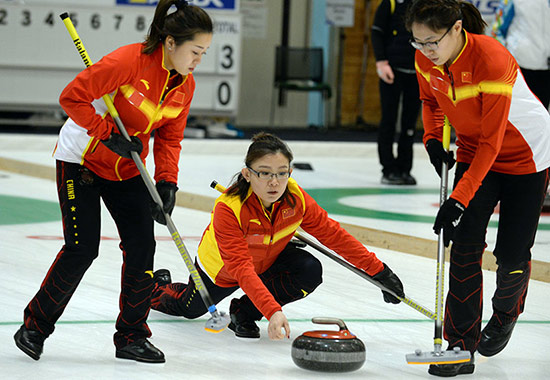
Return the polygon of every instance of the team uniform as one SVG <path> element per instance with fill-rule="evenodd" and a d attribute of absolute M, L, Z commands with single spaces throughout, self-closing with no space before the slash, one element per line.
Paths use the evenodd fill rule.
<path fill-rule="evenodd" d="M 283 197 L 273 204 L 270 210 L 266 209 L 251 188 L 243 202 L 239 196 L 223 194 L 216 201 L 209 226 L 205 230 L 199 246 L 197 262 L 199 272 L 214 302 L 218 302 L 240 288 L 246 293 L 241 299 L 232 301 L 230 310 L 231 314 L 243 314 L 253 320 L 259 320 L 264 316 L 268 319 L 284 305 L 304 297 L 313 291 L 322 281 L 322 270 L 320 262 L 306 251 L 293 246 L 291 240 L 298 227 L 316 237 L 319 241 L 371 275 L 378 274 L 385 265 L 371 252 L 342 228 L 298 185 L 294 179 L 289 178 L 287 191 L 292 195 L 293 203 Z M 152 304 L 154 309 L 170 314 L 196 318 L 207 311 L 190 278 L 189 285 L 174 283 L 158 287 L 154 293 Z"/>
<path fill-rule="evenodd" d="M 160 46 L 150 55 L 142 53 L 143 45 L 139 43 L 121 47 L 77 75 L 61 94 L 59 102 L 69 117 L 61 130 L 54 155 L 57 161 L 57 183 L 63 223 L 65 243 L 51 267 L 38 292 L 26 308 L 24 322 L 28 329 L 38 331 L 46 337 L 53 332 L 55 323 L 62 313 L 87 269 L 98 254 L 100 238 L 100 198 L 104 202 L 115 222 L 121 239 L 120 247 L 123 252 L 122 287 L 120 298 L 120 313 L 116 323 L 115 344 L 117 348 L 122 348 L 134 341 L 152 335 L 146 322 L 150 307 L 150 297 L 153 286 L 152 274 L 155 245 L 150 205 L 151 198 L 134 162 L 118 155 L 100 142 L 118 131 L 101 98 L 105 94 L 113 94 L 114 104 L 130 136 L 137 136 L 142 142 L 144 148 L 140 156 L 143 163 L 148 153 L 150 135 L 154 131 L 155 180 L 177 183 L 178 165 L 184 130 L 195 85 L 192 73 L 184 77 L 176 73 L 172 73 L 164 67 L 164 47 Z"/>
<path fill-rule="evenodd" d="M 450 284 L 445 316 L 445 336 L 451 347 L 457 346 L 474 352 L 479 342 L 482 310 L 482 281 L 481 262 L 487 225 L 496 205 L 500 202 L 498 234 L 494 251 L 499 267 L 497 273 L 497 288 L 492 301 L 494 315 L 504 324 L 515 321 L 523 309 L 530 272 L 531 249 L 534 240 L 544 196 L 548 183 L 548 168 L 550 164 L 550 115 L 529 89 L 514 58 L 499 42 L 490 37 L 465 32 L 465 45 L 455 61 L 448 67 L 435 65 L 419 51 L 416 55 L 416 66 L 421 98 L 423 102 L 424 142 L 434 138 L 441 141 L 445 114 L 456 131 L 457 163 L 453 190 L 450 196 L 467 207 L 456 230 L 451 251 Z"/>

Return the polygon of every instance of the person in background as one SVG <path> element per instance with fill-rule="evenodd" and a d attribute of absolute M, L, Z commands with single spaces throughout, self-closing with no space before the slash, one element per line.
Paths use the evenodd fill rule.
<path fill-rule="evenodd" d="M 291 241 L 296 230 L 300 227 L 399 296 L 404 297 L 403 286 L 396 274 L 335 221 L 291 177 L 293 156 L 287 145 L 276 136 L 265 133 L 259 133 L 253 137 L 245 159 L 245 167 L 236 175 L 236 179 L 226 191 L 216 200 L 209 225 L 204 232 L 198 250 L 197 269 L 215 304 L 241 288 L 246 294 L 239 298 L 233 298 L 230 305 L 230 327 L 238 338 L 260 339 L 260 331 L 256 323 L 264 317 L 269 320 L 268 333 L 270 339 L 276 340 L 290 337 L 290 327 L 286 316 L 283 312 L 283 305 L 302 299 L 313 292 L 322 283 L 322 267 L 320 261 Z M 190 276 L 188 283 L 172 283 L 170 272 L 166 269 L 160 269 L 155 272 L 156 287 L 153 293 L 152 308 L 170 315 L 196 318 L 208 312 Z M 399 304 L 400 300 L 387 292 L 382 293 L 386 302 Z"/>
<path fill-rule="evenodd" d="M 446 246 L 451 242 L 449 288 L 445 306 L 444 334 L 449 349 L 459 347 L 472 353 L 472 359 L 467 363 L 430 365 L 428 373 L 443 377 L 474 373 L 474 355 L 476 351 L 485 356 L 493 356 L 502 351 L 509 341 L 517 320 L 524 308 L 531 268 L 531 256 L 544 196 L 548 184 L 550 160 L 550 114 L 529 89 L 513 56 L 496 39 L 482 34 L 486 25 L 476 7 L 469 2 L 453 0 L 416 0 L 407 11 L 406 25 L 413 35 L 411 43 L 416 49 L 416 67 L 423 107 L 424 142 L 431 161 L 437 172 L 441 173 L 443 161 L 454 165 L 453 155 L 444 150 L 441 142 L 445 114 L 456 132 L 457 158 L 453 191 L 439 209 L 433 228 L 436 233 L 442 231 Z M 493 253 L 497 259 L 496 288 L 492 300 L 492 316 L 481 330 L 483 286 L 481 266 L 488 224 L 497 204 L 500 204 L 497 238 Z"/>
<path fill-rule="evenodd" d="M 420 105 L 418 84 L 414 67 L 414 58 L 415 50 L 410 46 L 409 42 L 411 35 L 404 25 L 404 19 L 405 11 L 413 0 L 382 0 L 376 11 L 374 22 L 372 28 L 372 41 L 376 62 L 376 71 L 380 79 L 379 86 L 382 116 L 378 132 L 378 149 L 379 159 L 382 166 L 382 184 L 397 185 L 415 185 L 417 180 L 410 174 L 413 164 L 413 147 L 416 125 L 420 109 Z M 401 124 L 397 147 L 397 156 L 394 155 L 394 141 L 399 108 L 401 103 Z"/>
<path fill-rule="evenodd" d="M 500 40 L 515 58 L 519 65 L 523 76 L 529 87 L 548 111 L 550 103 L 550 0 L 500 0 L 504 11 L 501 19 L 493 28 L 495 37 Z"/>
<path fill-rule="evenodd" d="M 174 206 L 181 142 L 195 86 L 192 72 L 201 61 L 202 56 L 211 44 L 213 28 L 209 15 L 200 8 L 179 0 L 159 0 L 146 41 L 121 47 L 80 73 L 62 92 L 59 102 L 69 117 L 61 130 L 55 152 L 58 193 L 62 217 L 65 242 L 50 268 L 37 293 L 24 310 L 24 322 L 14 337 L 17 347 L 36 361 L 41 356 L 45 339 L 53 333 L 55 326 L 87 270 L 98 255 L 100 239 L 100 199 L 104 202 L 116 224 L 121 240 L 120 247 L 123 253 L 122 284 L 114 341 L 116 357 L 150 363 L 165 363 L 164 354 L 147 340 L 152 335 L 147 323 L 153 286 L 153 260 L 155 249 L 153 217 L 159 223 L 166 224 L 164 212 L 171 213 Z M 163 201 L 164 210 L 154 204 L 130 153 L 135 151 L 143 162 L 149 152 L 149 140 L 154 130 L 155 185 Z M 127 140 L 118 131 L 101 98 L 114 92 L 114 103 L 131 138 Z"/>

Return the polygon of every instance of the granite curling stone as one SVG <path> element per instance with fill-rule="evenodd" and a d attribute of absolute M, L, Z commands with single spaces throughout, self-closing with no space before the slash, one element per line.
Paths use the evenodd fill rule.
<path fill-rule="evenodd" d="M 348 330 L 345 324 L 341 319 L 333 318 L 313 318 L 311 322 L 321 324 L 335 324 L 339 326 L 339 331 L 323 330 L 307 331 L 295 339 L 292 344 L 291 355 L 294 362 L 298 367 L 309 370 L 327 372 L 347 372 L 359 369 L 364 363 L 366 359 L 366 351 L 364 343 Z"/>

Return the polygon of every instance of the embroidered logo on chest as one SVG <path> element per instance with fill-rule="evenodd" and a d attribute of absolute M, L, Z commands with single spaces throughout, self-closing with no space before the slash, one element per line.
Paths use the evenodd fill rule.
<path fill-rule="evenodd" d="M 461 75 L 461 81 L 464 83 L 472 83 L 472 73 L 470 72 L 462 72 Z"/>
<path fill-rule="evenodd" d="M 295 210 L 292 208 L 285 208 L 287 209 L 283 209 L 281 213 L 282 213 L 283 220 L 294 216 L 295 214 Z"/>
<path fill-rule="evenodd" d="M 185 97 L 185 93 L 180 91 L 178 91 L 174 94 L 173 101 L 174 103 L 183 104 Z"/>
<path fill-rule="evenodd" d="M 143 79 L 141 79 L 140 82 L 143 83 L 147 91 L 148 89 L 149 91 L 150 87 L 149 82 L 147 80 Z"/>

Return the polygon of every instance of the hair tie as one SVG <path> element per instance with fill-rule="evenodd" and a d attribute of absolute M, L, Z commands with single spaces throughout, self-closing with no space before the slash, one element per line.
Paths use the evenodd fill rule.
<path fill-rule="evenodd" d="M 175 5 L 178 10 L 182 10 L 185 7 L 189 5 L 188 1 L 182 0 L 176 0 Z"/>

